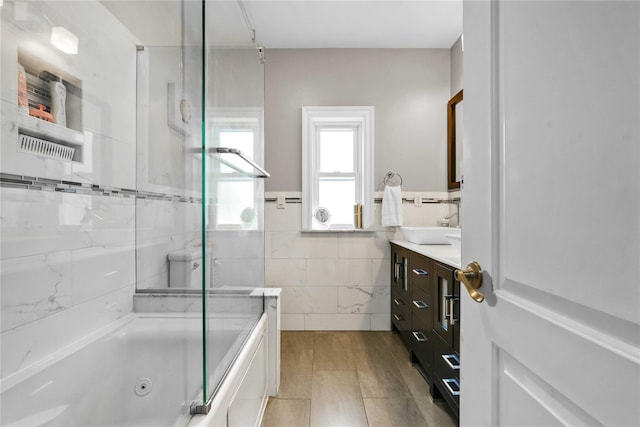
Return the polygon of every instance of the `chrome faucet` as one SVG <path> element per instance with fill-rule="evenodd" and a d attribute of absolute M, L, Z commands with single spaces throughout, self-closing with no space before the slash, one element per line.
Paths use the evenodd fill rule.
<path fill-rule="evenodd" d="M 459 209 L 459 207 L 456 203 L 456 212 L 442 218 L 438 221 L 439 226 L 444 227 L 450 227 L 450 219 L 458 215 Z"/>

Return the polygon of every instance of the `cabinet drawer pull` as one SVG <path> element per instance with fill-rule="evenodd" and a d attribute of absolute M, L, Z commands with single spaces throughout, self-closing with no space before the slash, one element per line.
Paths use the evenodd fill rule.
<path fill-rule="evenodd" d="M 443 379 L 442 381 L 452 395 L 457 396 L 461 395 L 460 394 L 460 389 L 458 381 L 454 378 L 449 378 L 451 379 Z"/>
<path fill-rule="evenodd" d="M 393 318 L 394 317 L 396 321 L 401 321 L 405 320 L 404 316 L 395 314 L 393 314 Z"/>
<path fill-rule="evenodd" d="M 428 340 L 426 336 L 421 332 L 412 332 L 412 334 L 417 341 L 420 342 L 424 342 Z"/>
<path fill-rule="evenodd" d="M 428 272 L 422 269 L 419 269 L 417 268 L 412 270 L 414 274 L 421 276 L 425 276 L 428 275 Z"/>
<path fill-rule="evenodd" d="M 403 300 L 399 300 L 395 298 L 393 300 L 395 304 L 399 306 L 404 305 L 405 305 L 404 301 Z"/>
<path fill-rule="evenodd" d="M 443 295 L 440 299 L 440 304 L 438 308 L 438 312 L 439 318 L 438 322 L 440 327 L 446 332 L 448 329 L 450 316 L 449 312 L 450 308 L 450 304 L 448 302 L 449 295 Z"/>
<path fill-rule="evenodd" d="M 455 370 L 459 370 L 460 368 L 460 362 L 458 356 L 455 354 L 451 354 L 443 355 L 445 354 L 441 355 L 441 356 L 449 366 L 450 367 Z"/>
<path fill-rule="evenodd" d="M 408 269 L 408 258 L 403 257 L 402 260 L 402 289 L 406 291 L 408 291 L 408 273 L 407 275 Z"/>
<path fill-rule="evenodd" d="M 418 300 L 414 300 L 413 303 L 417 308 L 422 309 L 427 308 L 428 306 L 424 301 Z"/>
<path fill-rule="evenodd" d="M 453 295 L 443 295 L 442 300 L 443 312 L 441 322 L 444 325 L 454 324 L 451 321 L 453 317 L 452 314 L 452 306 L 451 302 L 454 297 Z"/>
<path fill-rule="evenodd" d="M 451 325 L 455 325 L 458 323 L 458 319 L 455 316 L 455 303 L 460 299 L 454 296 L 449 297 L 449 314 L 448 312 L 449 318 L 448 316 Z"/>

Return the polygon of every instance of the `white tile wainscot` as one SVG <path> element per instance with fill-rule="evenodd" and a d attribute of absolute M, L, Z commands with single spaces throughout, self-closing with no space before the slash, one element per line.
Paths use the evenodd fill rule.
<path fill-rule="evenodd" d="M 276 202 L 266 201 L 265 206 L 265 254 L 266 286 L 282 288 L 281 303 L 281 329 L 286 330 L 390 330 L 389 241 L 403 238 L 398 227 L 385 228 L 380 225 L 380 203 L 375 204 L 375 225 L 371 231 L 355 233 L 301 233 L 301 215 L 300 192 L 273 192 L 265 195 L 268 200 L 282 195 L 287 201 L 282 208 L 278 208 Z M 438 219 L 455 212 L 456 207 L 449 203 L 423 203 L 417 206 L 412 201 L 403 203 L 403 223 L 409 226 L 437 225 Z M 448 193 L 412 192 L 403 192 L 403 197 L 410 199 L 418 195 L 425 200 L 429 198 L 450 200 L 454 195 Z"/>

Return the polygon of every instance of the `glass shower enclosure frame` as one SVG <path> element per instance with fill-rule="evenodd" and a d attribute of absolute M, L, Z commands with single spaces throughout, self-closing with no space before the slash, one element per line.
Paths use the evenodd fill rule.
<path fill-rule="evenodd" d="M 139 299 L 161 295 L 171 300 L 178 310 L 201 312 L 202 332 L 202 393 L 193 403 L 191 413 L 207 413 L 208 405 L 250 333 L 264 311 L 264 179 L 270 175 L 262 168 L 264 145 L 264 85 L 263 50 L 257 48 L 253 33 L 246 31 L 246 13 L 241 2 L 188 1 L 182 0 L 182 46 L 146 46 L 138 48 L 138 111 L 139 141 L 149 149 L 138 151 L 138 186 L 143 187 L 155 180 L 153 188 L 163 187 L 167 176 L 183 184 L 186 191 L 176 203 L 182 203 L 186 198 L 200 206 L 199 231 L 190 226 L 193 211 L 178 213 L 182 227 L 168 239 L 168 285 L 163 276 L 156 276 L 152 283 L 140 279 L 136 294 Z M 144 105 L 149 98 L 165 95 L 160 91 L 143 93 L 147 84 L 154 79 L 153 73 L 166 74 L 166 54 L 174 55 L 175 81 L 166 81 L 166 75 L 159 78 L 167 87 L 167 122 L 170 132 L 181 144 L 168 145 L 167 150 L 155 150 L 159 140 L 150 135 L 158 132 L 157 123 Z M 142 255 L 137 263 L 138 275 L 151 275 Z M 147 223 L 145 215 L 155 215 L 158 211 L 141 211 L 137 218 L 137 224 Z M 154 150 L 161 158 L 151 162 Z M 181 271 L 178 280 L 172 270 Z"/>

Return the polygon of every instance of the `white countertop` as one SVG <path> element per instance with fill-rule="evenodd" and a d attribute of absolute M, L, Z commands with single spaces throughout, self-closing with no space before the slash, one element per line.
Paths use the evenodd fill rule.
<path fill-rule="evenodd" d="M 461 252 L 451 245 L 419 245 L 407 241 L 393 240 L 390 242 L 415 252 L 424 255 L 437 261 L 451 266 L 457 268 L 461 268 Z"/>

